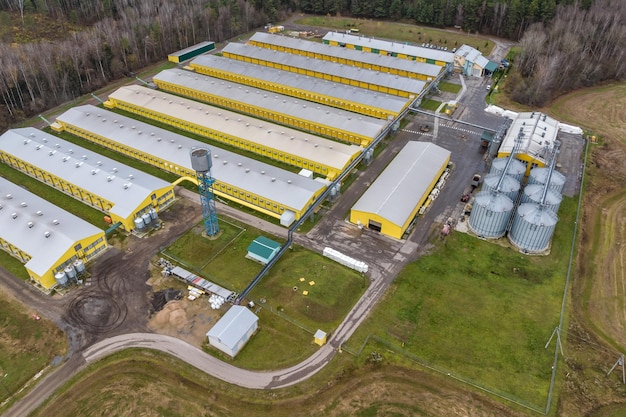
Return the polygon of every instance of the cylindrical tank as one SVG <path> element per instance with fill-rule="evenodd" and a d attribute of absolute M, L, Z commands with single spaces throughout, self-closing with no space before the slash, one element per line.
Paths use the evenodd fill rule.
<path fill-rule="evenodd" d="M 546 184 L 549 174 L 551 168 L 541 167 L 536 167 L 531 169 L 528 180 L 528 184 Z M 555 170 L 553 170 L 550 180 L 549 188 L 557 193 L 561 194 L 567 177 Z"/>
<path fill-rule="evenodd" d="M 145 224 L 142 217 L 138 217 L 134 219 L 134 223 L 135 229 L 136 231 L 140 232 L 144 230 L 146 225 Z"/>
<path fill-rule="evenodd" d="M 210 150 L 206 148 L 199 148 L 191 151 L 190 155 L 191 159 L 192 168 L 197 172 L 209 172 L 212 165 L 211 156 Z"/>
<path fill-rule="evenodd" d="M 499 191 L 510 198 L 514 202 L 516 201 L 520 188 L 520 182 L 514 178 L 509 175 L 505 175 L 500 186 Z M 501 174 L 489 174 L 484 178 L 482 191 L 496 191 L 496 188 L 501 178 Z"/>
<path fill-rule="evenodd" d="M 521 201 L 523 203 L 531 203 L 540 204 L 542 199 L 545 185 L 535 184 L 529 184 L 524 188 Z M 545 203 L 547 207 L 555 213 L 557 213 L 562 200 L 562 196 L 549 188 L 546 193 Z"/>
<path fill-rule="evenodd" d="M 83 261 L 79 259 L 78 259 L 73 262 L 73 266 L 77 273 L 79 274 L 84 272 L 85 270 L 85 266 Z"/>
<path fill-rule="evenodd" d="M 151 223 L 152 219 L 150 214 L 148 213 L 150 212 L 145 212 L 141 217 L 145 225 L 145 226 L 149 226 Z"/>
<path fill-rule="evenodd" d="M 65 273 L 68 279 L 74 279 L 76 276 L 76 271 L 73 266 L 72 264 L 69 265 L 65 267 L 64 272 Z"/>
<path fill-rule="evenodd" d="M 471 230 L 480 237 L 485 238 L 500 238 L 506 233 L 506 229 L 513 210 L 513 201 L 504 194 L 487 191 L 481 191 L 476 195 L 470 215 L 468 224 Z"/>
<path fill-rule="evenodd" d="M 506 173 L 514 178 L 521 183 L 523 180 L 526 171 L 526 167 L 524 163 L 514 158 L 513 158 L 510 163 Z M 509 158 L 505 157 L 506 158 L 497 158 L 493 160 L 490 171 L 490 174 L 501 174 L 505 168 Z"/>
<path fill-rule="evenodd" d="M 65 286 L 67 284 L 68 280 L 66 273 L 64 271 L 60 271 L 55 274 L 55 279 L 57 284 L 61 286 Z"/>
<path fill-rule="evenodd" d="M 525 253 L 537 253 L 545 251 L 549 247 L 550 241 L 553 235 L 558 218 L 554 212 L 540 205 L 532 203 L 524 203 L 519 206 L 515 215 L 511 229 L 508 236 L 511 243 Z"/>
<path fill-rule="evenodd" d="M 154 221 L 158 219 L 158 215 L 156 210 L 153 208 L 152 207 L 149 211 L 150 216 L 153 222 Z"/>

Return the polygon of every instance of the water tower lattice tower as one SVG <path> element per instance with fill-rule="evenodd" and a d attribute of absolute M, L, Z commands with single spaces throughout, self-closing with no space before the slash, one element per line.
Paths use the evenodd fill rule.
<path fill-rule="evenodd" d="M 199 148 L 191 151 L 191 159 L 192 167 L 196 172 L 204 222 L 205 229 L 207 236 L 212 237 L 216 236 L 219 232 L 219 227 L 215 201 L 214 199 L 213 184 L 215 180 L 211 175 L 211 171 L 212 163 L 210 150 L 206 148 Z"/>

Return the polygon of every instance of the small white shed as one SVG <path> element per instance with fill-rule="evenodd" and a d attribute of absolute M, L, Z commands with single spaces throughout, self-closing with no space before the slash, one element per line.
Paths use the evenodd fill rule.
<path fill-rule="evenodd" d="M 216 348 L 234 358 L 239 352 L 258 328 L 258 317 L 246 307 L 233 305 L 222 317 L 206 334 L 210 345 Z"/>

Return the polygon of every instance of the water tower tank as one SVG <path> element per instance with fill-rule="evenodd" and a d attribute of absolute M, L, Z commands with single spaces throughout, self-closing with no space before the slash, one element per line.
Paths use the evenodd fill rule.
<path fill-rule="evenodd" d="M 151 223 L 152 219 L 150 214 L 148 213 L 150 212 L 145 212 L 141 217 L 145 225 L 145 226 L 149 226 Z"/>
<path fill-rule="evenodd" d="M 524 203 L 533 203 L 537 204 L 541 203 L 543 195 L 545 185 L 537 184 L 530 184 L 525 187 L 523 191 L 521 202 Z M 555 213 L 557 213 L 562 200 L 562 196 L 549 188 L 546 193 L 546 197 L 545 202 L 546 206 Z"/>
<path fill-rule="evenodd" d="M 72 279 L 76 277 L 76 272 L 72 264 L 69 265 L 65 267 L 64 272 L 65 273 L 68 279 Z"/>
<path fill-rule="evenodd" d="M 511 243 L 522 251 L 530 253 L 536 253 L 545 251 L 549 246 L 558 218 L 554 212 L 537 204 L 531 203 L 524 203 L 519 206 L 515 215 L 511 229 L 508 236 Z"/>
<path fill-rule="evenodd" d="M 209 172 L 212 166 L 211 155 L 210 150 L 206 148 L 199 148 L 191 151 L 190 155 L 191 159 L 192 169 L 198 172 Z"/>
<path fill-rule="evenodd" d="M 55 274 L 55 279 L 57 284 L 61 286 L 65 286 L 67 284 L 68 280 L 66 273 L 64 271 L 60 271 Z"/>
<path fill-rule="evenodd" d="M 540 167 L 534 167 L 530 172 L 528 180 L 528 184 L 546 184 L 549 174 L 550 168 Z M 553 170 L 550 180 L 549 188 L 553 190 L 557 193 L 561 194 L 566 180 L 565 176 L 557 171 Z"/>
<path fill-rule="evenodd" d="M 79 259 L 78 259 L 73 262 L 73 264 L 74 268 L 78 274 L 83 273 L 85 270 L 85 266 L 83 261 Z"/>
<path fill-rule="evenodd" d="M 487 191 L 481 191 L 475 197 L 468 224 L 471 230 L 480 237 L 487 238 L 500 238 L 506 233 L 506 229 L 513 210 L 513 201 L 504 194 Z"/>
<path fill-rule="evenodd" d="M 526 170 L 525 164 L 518 160 L 513 158 L 510 163 L 506 173 L 514 178 L 521 183 L 523 180 Z M 505 168 L 509 158 L 497 158 L 493 160 L 490 171 L 490 174 L 502 174 Z"/>
<path fill-rule="evenodd" d="M 144 222 L 142 217 L 138 217 L 134 219 L 134 226 L 136 231 L 139 232 L 143 231 L 145 228 L 145 222 Z"/>
<path fill-rule="evenodd" d="M 519 193 L 520 187 L 520 182 L 514 178 L 509 175 L 505 175 L 500 186 L 500 192 L 507 196 L 514 202 L 515 202 Z M 484 178 L 482 191 L 496 191 L 496 188 L 501 178 L 501 174 L 489 174 Z"/>
<path fill-rule="evenodd" d="M 154 221 L 158 219 L 158 215 L 156 210 L 153 208 L 152 207 L 149 211 L 149 213 L 151 217 L 152 221 Z"/>

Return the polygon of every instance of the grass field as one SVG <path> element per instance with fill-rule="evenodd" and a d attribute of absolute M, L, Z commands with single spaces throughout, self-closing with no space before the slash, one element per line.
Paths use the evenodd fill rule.
<path fill-rule="evenodd" d="M 348 344 L 356 351 L 368 336 L 373 335 L 392 345 L 396 349 L 464 379 L 540 408 L 545 404 L 550 380 L 553 350 L 543 348 L 558 322 L 567 266 L 568 253 L 573 232 L 572 224 L 577 202 L 572 199 L 565 199 L 560 210 L 560 219 L 549 256 L 524 256 L 515 250 L 459 233 L 453 233 L 436 252 L 408 266 L 400 275 L 386 298 Z"/>
<path fill-rule="evenodd" d="M 323 27 L 343 31 L 353 28 L 359 29 L 359 34 L 369 37 L 375 36 L 377 38 L 401 41 L 419 45 L 423 43 L 428 43 L 447 48 L 451 50 L 465 44 L 472 46 L 487 56 L 495 45 L 492 41 L 481 37 L 454 30 L 444 30 L 393 22 L 383 22 L 367 19 L 325 16 L 309 16 L 294 20 L 297 24 Z"/>
<path fill-rule="evenodd" d="M 49 365 L 55 356 L 65 354 L 67 349 L 66 338 L 62 331 L 57 328 L 55 324 L 44 319 L 36 320 L 31 316 L 32 312 L 25 310 L 23 306 L 0 292 L 0 403 L 14 395 L 37 373 Z"/>

